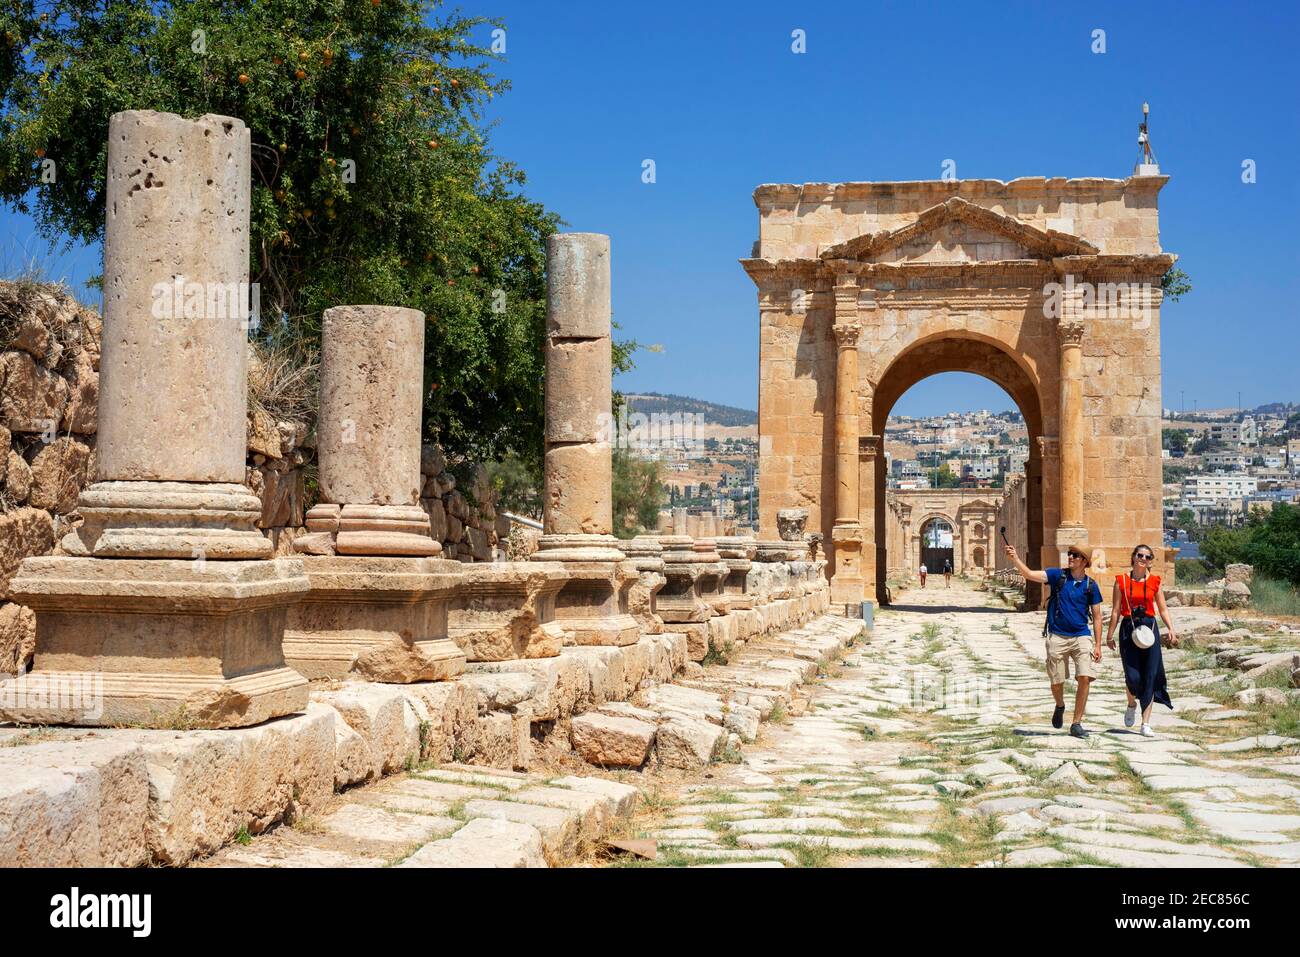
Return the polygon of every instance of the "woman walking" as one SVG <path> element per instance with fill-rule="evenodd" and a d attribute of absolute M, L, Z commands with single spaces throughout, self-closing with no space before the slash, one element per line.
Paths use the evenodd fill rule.
<path fill-rule="evenodd" d="M 1173 708 L 1167 689 L 1161 649 L 1161 637 L 1154 613 L 1158 613 L 1166 628 L 1170 647 L 1177 646 L 1178 639 L 1168 612 L 1160 578 L 1149 573 L 1155 555 L 1149 546 L 1139 545 L 1131 553 L 1131 573 L 1118 576 L 1114 585 L 1111 616 L 1107 639 L 1108 647 L 1115 649 L 1114 635 L 1118 625 L 1120 632 L 1119 649 L 1124 671 L 1128 705 L 1124 717 L 1125 727 L 1133 727 L 1139 709 L 1142 717 L 1141 735 L 1154 737 L 1150 722 L 1153 701 Z"/>

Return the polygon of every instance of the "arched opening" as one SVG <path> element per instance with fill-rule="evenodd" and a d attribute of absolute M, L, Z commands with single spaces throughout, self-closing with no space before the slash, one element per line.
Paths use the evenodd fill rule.
<path fill-rule="evenodd" d="M 954 554 L 953 541 L 953 523 L 944 517 L 936 516 L 925 521 L 920 530 L 921 550 L 921 561 L 930 573 L 939 574 L 953 565 Z"/>
<path fill-rule="evenodd" d="M 944 503 L 956 513 L 948 518 L 953 530 L 950 558 L 954 572 L 1000 567 L 1000 562 L 988 549 L 1002 545 L 992 540 L 999 521 L 999 504 L 1012 494 L 1022 499 L 1006 532 L 1030 567 L 1040 567 L 1048 523 L 1057 521 L 1044 510 L 1042 449 L 1039 439 L 1045 436 L 1045 404 L 1032 368 L 1026 368 L 1024 355 L 1015 355 L 1001 345 L 981 339 L 946 334 L 918 342 L 894 359 L 876 384 L 871 407 L 871 434 L 886 437 L 888 420 L 900 398 L 920 382 L 945 373 L 970 373 L 998 386 L 1022 419 L 1028 447 L 1023 449 L 1023 478 L 995 488 L 972 470 L 956 477 L 955 488 L 964 493 L 954 502 Z M 869 462 L 870 473 L 862 475 L 861 482 L 874 488 L 877 599 L 884 603 L 890 599 L 886 582 L 891 568 L 920 567 L 923 524 L 932 524 L 923 507 L 929 492 L 917 495 L 910 509 L 890 500 L 887 456 L 881 454 Z M 892 508 L 895 521 L 900 513 L 908 517 L 908 534 L 889 534 L 886 520 Z M 1041 589 L 1030 584 L 1027 596 L 1031 608 L 1041 604 Z M 910 546 L 918 549 L 914 555 L 891 554 L 891 549 L 907 551 Z M 942 570 L 943 557 L 935 554 L 941 560 L 937 567 L 927 563 L 929 571 Z"/>

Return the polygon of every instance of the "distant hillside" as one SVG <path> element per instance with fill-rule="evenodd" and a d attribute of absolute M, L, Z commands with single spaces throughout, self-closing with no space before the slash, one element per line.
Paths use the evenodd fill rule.
<path fill-rule="evenodd" d="M 627 394 L 625 398 L 630 412 L 667 414 L 684 413 L 701 414 L 705 423 L 731 427 L 740 426 L 753 426 L 757 424 L 757 415 L 755 411 L 722 405 L 684 396 L 654 393 Z"/>

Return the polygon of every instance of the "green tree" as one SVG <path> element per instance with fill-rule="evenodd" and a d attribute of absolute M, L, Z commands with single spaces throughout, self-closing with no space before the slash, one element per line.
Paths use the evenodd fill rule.
<path fill-rule="evenodd" d="M 1165 300 L 1176 302 L 1192 291 L 1192 285 L 1189 277 L 1183 269 L 1172 266 L 1161 277 L 1161 286 Z"/>
<path fill-rule="evenodd" d="M 1214 566 L 1221 569 L 1231 563 L 1242 562 L 1253 565 L 1257 573 L 1269 578 L 1300 584 L 1300 506 L 1278 501 L 1270 510 L 1254 509 L 1246 523 L 1238 528 L 1215 527 L 1207 530 L 1201 544 L 1202 555 Z"/>
<path fill-rule="evenodd" d="M 613 451 L 613 475 L 612 488 L 614 531 L 617 537 L 626 539 L 656 527 L 659 513 L 665 498 L 665 489 L 660 479 L 658 462 L 642 458 L 622 447 Z"/>
<path fill-rule="evenodd" d="M 960 482 L 959 477 L 952 471 L 947 463 L 945 463 L 933 473 L 933 487 L 942 489 L 959 487 Z"/>
<path fill-rule="evenodd" d="M 1167 428 L 1162 430 L 1162 438 L 1164 442 L 1164 447 L 1169 449 L 1172 452 L 1185 452 L 1187 448 L 1189 433 L 1187 430 L 1179 429 L 1169 429 Z"/>
<path fill-rule="evenodd" d="M 41 15 L 34 0 L 4 0 L 0 35 L 0 199 L 34 216 L 47 238 L 73 244 L 103 239 L 107 120 L 119 110 L 152 109 L 192 116 L 215 112 L 240 118 L 250 128 L 253 145 L 250 274 L 261 286 L 262 338 L 305 344 L 307 353 L 318 342 L 321 312 L 336 303 L 375 303 L 417 307 L 427 315 L 424 379 L 426 438 L 439 437 L 450 457 L 489 460 L 513 450 L 535 475 L 539 472 L 543 415 L 544 245 L 558 218 L 523 195 L 524 173 L 490 150 L 481 110 L 508 87 L 489 71 L 495 54 L 471 41 L 471 31 L 499 22 L 438 12 L 435 0 L 63 0 L 53 15 Z M 52 182 L 40 181 L 44 159 L 54 159 L 58 173 Z M 615 368 L 625 368 L 631 349 L 615 347 Z"/>

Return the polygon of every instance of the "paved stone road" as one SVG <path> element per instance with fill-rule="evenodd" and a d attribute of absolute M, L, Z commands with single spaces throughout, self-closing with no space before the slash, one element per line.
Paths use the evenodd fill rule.
<path fill-rule="evenodd" d="M 1124 695 L 1117 654 L 1108 650 L 1084 722 L 1093 735 L 1080 741 L 1050 727 L 1051 698 L 1042 662 L 1041 613 L 1016 614 L 994 597 L 955 580 L 952 589 L 908 590 L 894 608 L 879 613 L 872 638 L 857 644 L 817 682 L 805 712 L 766 724 L 759 742 L 746 748 L 743 764 L 714 766 L 711 779 L 653 796 L 635 825 L 636 834 L 658 839 L 659 865 L 808 866 L 1296 866 L 1300 855 L 1300 741 L 1268 733 L 1280 716 L 1265 709 L 1224 708 L 1233 689 L 1206 654 L 1177 651 L 1165 656 L 1176 712 L 1157 706 L 1154 740 L 1123 728 Z"/>

